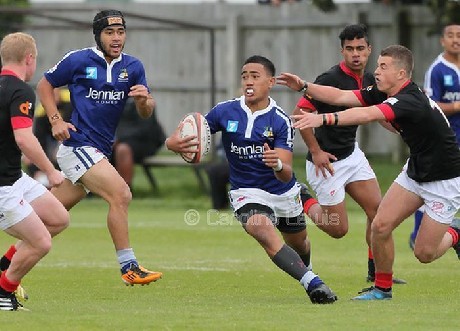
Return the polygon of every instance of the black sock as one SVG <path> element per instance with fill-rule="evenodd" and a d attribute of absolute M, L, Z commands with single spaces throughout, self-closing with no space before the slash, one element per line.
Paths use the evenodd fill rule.
<path fill-rule="evenodd" d="M 278 267 L 287 273 L 294 278 L 300 281 L 300 280 L 305 274 L 308 270 L 300 257 L 295 250 L 288 246 L 289 245 L 284 244 L 280 250 L 275 254 L 272 260 Z"/>
<path fill-rule="evenodd" d="M 4 270 L 8 269 L 8 268 L 10 265 L 11 261 L 7 258 L 5 256 L 1 256 L 3 257 L 0 260 L 0 271 L 4 271 Z"/>
<path fill-rule="evenodd" d="M 389 288 L 384 288 L 377 286 L 374 287 L 382 291 L 383 292 L 389 292 L 393 289 L 391 287 Z"/>
<path fill-rule="evenodd" d="M 375 266 L 374 259 L 369 258 L 368 261 L 368 276 L 373 277 L 371 278 L 375 278 Z"/>

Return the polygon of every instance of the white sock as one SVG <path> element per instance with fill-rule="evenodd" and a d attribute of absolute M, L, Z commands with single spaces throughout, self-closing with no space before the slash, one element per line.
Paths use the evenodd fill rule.
<path fill-rule="evenodd" d="M 300 282 L 304 287 L 306 289 L 307 289 L 311 281 L 312 280 L 316 277 L 318 276 L 310 270 L 308 271 L 307 271 L 301 279 Z"/>
<path fill-rule="evenodd" d="M 119 250 L 115 253 L 117 254 L 117 258 L 119 263 L 122 268 L 129 262 L 132 261 L 136 261 L 136 257 L 135 256 L 132 248 L 128 248 L 126 249 Z"/>

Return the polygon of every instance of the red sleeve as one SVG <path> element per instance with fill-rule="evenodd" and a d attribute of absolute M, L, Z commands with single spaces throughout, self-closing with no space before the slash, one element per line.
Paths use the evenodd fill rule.
<path fill-rule="evenodd" d="M 376 105 L 376 107 L 378 107 L 384 115 L 387 121 L 393 121 L 395 118 L 395 114 L 393 110 L 389 104 L 385 103 L 381 104 Z"/>
<path fill-rule="evenodd" d="M 303 96 L 298 100 L 297 105 L 297 107 L 302 108 L 306 108 L 314 110 L 316 110 L 315 106 L 305 97 Z"/>
<path fill-rule="evenodd" d="M 11 117 L 11 123 L 13 130 L 18 129 L 31 127 L 33 125 L 33 121 L 31 118 L 22 116 L 14 116 L 16 117 Z"/>
<path fill-rule="evenodd" d="M 359 100 L 362 106 L 367 106 L 369 105 L 365 102 L 363 98 L 360 90 L 353 90 L 353 92 Z"/>

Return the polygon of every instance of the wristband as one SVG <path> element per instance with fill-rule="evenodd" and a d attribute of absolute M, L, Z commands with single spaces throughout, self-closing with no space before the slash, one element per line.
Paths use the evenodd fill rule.
<path fill-rule="evenodd" d="M 56 113 L 51 116 L 49 118 L 50 123 L 55 121 L 61 119 L 61 117 L 59 113 Z"/>
<path fill-rule="evenodd" d="M 334 125 L 337 126 L 339 122 L 338 115 L 338 113 L 336 112 L 334 112 Z"/>
<path fill-rule="evenodd" d="M 277 166 L 273 168 L 272 168 L 275 172 L 279 172 L 283 170 L 283 164 L 281 160 L 279 158 L 277 161 Z"/>
<path fill-rule="evenodd" d="M 298 92 L 303 92 L 303 93 L 307 90 L 308 86 L 308 83 L 305 81 L 303 81 L 303 84 L 302 88 L 299 89 Z"/>

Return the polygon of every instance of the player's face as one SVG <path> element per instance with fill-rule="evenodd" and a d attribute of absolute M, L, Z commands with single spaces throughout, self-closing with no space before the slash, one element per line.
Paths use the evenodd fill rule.
<path fill-rule="evenodd" d="M 275 78 L 268 73 L 262 64 L 256 63 L 248 63 L 242 67 L 241 78 L 241 85 L 243 94 L 245 97 L 246 104 L 250 109 L 254 111 L 263 109 L 267 107 L 269 103 L 269 98 L 270 89 L 274 86 Z"/>
<path fill-rule="evenodd" d="M 441 38 L 441 44 L 447 54 L 449 54 L 453 56 L 459 56 L 460 54 L 460 25 L 449 25 L 451 26 L 447 26 L 444 30 L 443 36 Z"/>
<path fill-rule="evenodd" d="M 391 57 L 387 56 L 379 56 L 377 63 L 377 67 L 374 73 L 375 78 L 377 87 L 380 91 L 387 93 L 388 95 L 392 95 L 396 93 L 395 89 L 397 84 L 398 80 L 403 73 L 401 68 L 395 63 Z"/>
<path fill-rule="evenodd" d="M 117 58 L 121 53 L 124 47 L 125 42 L 126 38 L 126 34 L 125 29 L 121 26 L 109 26 L 102 30 L 100 38 L 102 46 L 110 59 Z"/>
<path fill-rule="evenodd" d="M 346 65 L 351 70 L 356 73 L 360 75 L 362 74 L 368 61 L 369 56 L 371 52 L 371 46 L 367 44 L 366 40 L 363 38 L 356 38 L 353 40 L 345 40 L 341 52 L 343 57 Z"/>

